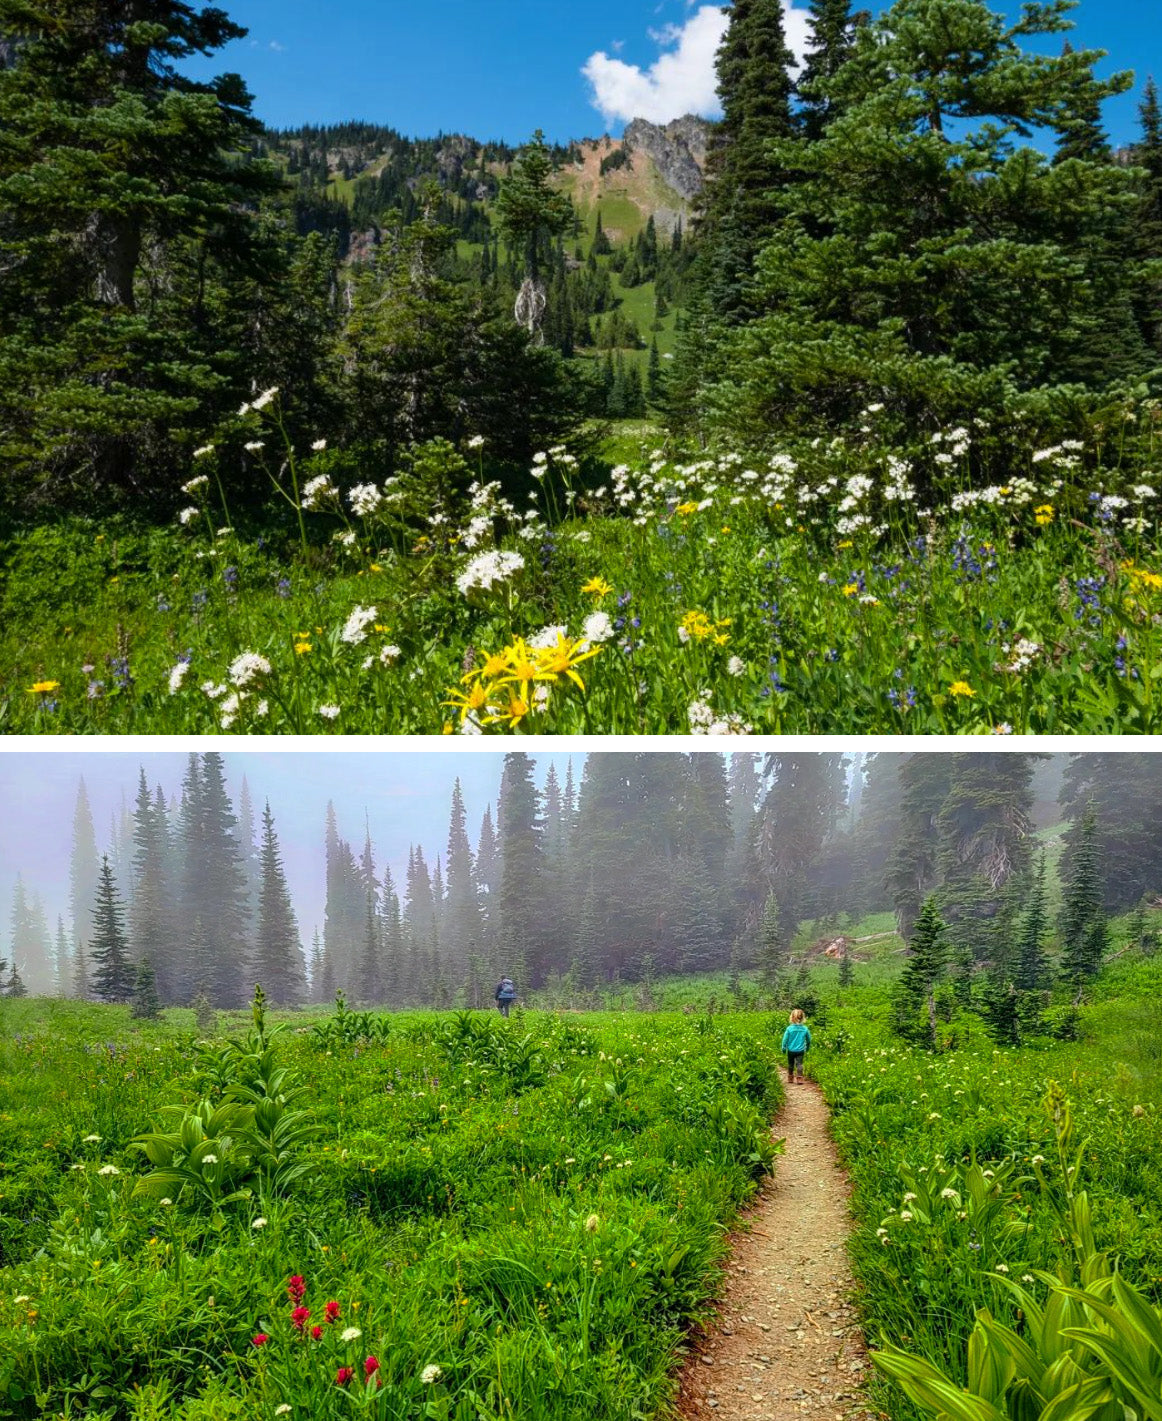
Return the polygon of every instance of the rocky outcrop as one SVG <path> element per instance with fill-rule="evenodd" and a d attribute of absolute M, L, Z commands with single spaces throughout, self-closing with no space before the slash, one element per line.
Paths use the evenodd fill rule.
<path fill-rule="evenodd" d="M 687 202 L 696 197 L 703 187 L 710 124 L 696 116 L 688 115 L 671 122 L 663 127 L 642 119 L 634 119 L 625 130 L 623 140 L 626 149 L 631 152 L 643 152 L 651 159 L 663 180 Z"/>

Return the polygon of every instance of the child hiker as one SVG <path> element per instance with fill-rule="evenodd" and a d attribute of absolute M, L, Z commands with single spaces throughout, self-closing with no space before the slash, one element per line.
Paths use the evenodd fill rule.
<path fill-rule="evenodd" d="M 805 1023 L 805 1013 L 799 1009 L 793 1009 L 790 1014 L 790 1021 L 784 1032 L 780 1049 L 787 1054 L 788 1083 L 803 1083 L 803 1063 L 805 1054 L 811 1044 L 811 1034 Z"/>

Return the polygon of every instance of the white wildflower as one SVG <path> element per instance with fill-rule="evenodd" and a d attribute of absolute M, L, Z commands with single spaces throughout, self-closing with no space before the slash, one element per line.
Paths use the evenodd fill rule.
<path fill-rule="evenodd" d="M 199 475 L 182 486 L 182 491 L 188 495 L 192 496 L 202 489 L 208 486 L 209 480 L 207 476 L 203 475 Z"/>
<path fill-rule="evenodd" d="M 272 387 L 261 394 L 253 403 L 251 408 L 256 411 L 260 411 L 266 408 L 273 400 L 278 393 L 278 387 Z"/>
<path fill-rule="evenodd" d="M 120 1174 L 120 1170 L 115 1165 L 109 1164 L 102 1167 L 98 1170 L 98 1174 L 102 1176 L 116 1176 Z"/>
<path fill-rule="evenodd" d="M 337 492 L 328 475 L 319 475 L 309 480 L 304 486 L 302 492 L 302 507 L 307 510 L 313 510 L 326 501 L 337 497 Z"/>
<path fill-rule="evenodd" d="M 327 439 L 318 439 L 312 443 L 311 447 L 314 452 L 321 452 L 327 448 Z"/>
<path fill-rule="evenodd" d="M 442 1375 L 442 1369 L 439 1365 L 431 1364 L 424 1368 L 421 1374 L 421 1382 L 426 1385 L 431 1385 L 438 1381 Z"/>
<path fill-rule="evenodd" d="M 214 1164 L 218 1163 L 218 1156 L 213 1153 L 209 1153 L 202 1157 L 202 1164 Z"/>
<path fill-rule="evenodd" d="M 169 695 L 175 695 L 181 687 L 184 678 L 188 672 L 190 663 L 186 662 L 178 662 L 171 670 L 169 677 Z"/>
<path fill-rule="evenodd" d="M 352 1326 L 344 1329 L 341 1335 L 342 1342 L 349 1342 L 357 1340 L 362 1334 L 361 1329 Z"/>
<path fill-rule="evenodd" d="M 471 450 L 477 450 L 483 447 L 485 440 L 483 436 L 478 434 L 470 438 L 467 442 L 467 447 Z"/>
<path fill-rule="evenodd" d="M 246 686 L 259 675 L 267 675 L 272 671 L 271 663 L 261 654 L 247 651 L 240 654 L 231 664 L 229 670 L 230 679 L 235 686 L 241 688 Z"/>
<path fill-rule="evenodd" d="M 726 669 L 729 675 L 736 677 L 743 675 L 746 669 L 745 664 L 739 656 L 735 655 L 728 660 Z"/>
<path fill-rule="evenodd" d="M 536 650 L 548 650 L 556 648 L 560 639 L 568 636 L 568 628 L 564 625 L 552 625 L 544 628 L 532 635 L 528 641 L 529 647 Z"/>
<path fill-rule="evenodd" d="M 356 606 L 348 617 L 341 634 L 342 641 L 348 644 L 355 645 L 361 644 L 366 638 L 368 626 L 376 621 L 378 614 L 377 607 Z"/>
<path fill-rule="evenodd" d="M 602 611 L 595 611 L 584 620 L 582 631 L 583 639 L 590 644 L 600 644 L 610 639 L 614 633 L 613 624 L 608 614 Z"/>
<path fill-rule="evenodd" d="M 260 1230 L 266 1227 L 268 1220 L 264 1217 L 258 1217 L 251 1223 L 252 1230 Z"/>
<path fill-rule="evenodd" d="M 479 555 L 472 559 L 456 580 L 457 587 L 464 596 L 476 589 L 487 590 L 513 576 L 525 567 L 525 559 L 520 553 L 505 551 L 491 551 Z"/>
<path fill-rule="evenodd" d="M 256 441 L 249 441 L 243 446 L 246 451 L 252 453 L 261 452 L 265 447 L 262 441 L 254 440 Z"/>
<path fill-rule="evenodd" d="M 356 516 L 363 517 L 368 516 L 375 512 L 382 502 L 382 495 L 374 484 L 356 485 L 348 495 L 350 505 Z"/>
<path fill-rule="evenodd" d="M 228 687 L 224 684 L 216 684 L 211 680 L 202 683 L 201 689 L 206 696 L 212 700 L 217 699 L 226 694 Z"/>
<path fill-rule="evenodd" d="M 196 519 L 200 516 L 200 510 L 196 507 L 187 507 L 179 512 L 178 519 L 181 525 L 186 526 Z"/>
<path fill-rule="evenodd" d="M 323 705 L 318 708 L 318 714 L 323 717 L 329 720 L 334 720 L 340 715 L 340 707 L 336 705 L 327 704 L 329 705 Z"/>

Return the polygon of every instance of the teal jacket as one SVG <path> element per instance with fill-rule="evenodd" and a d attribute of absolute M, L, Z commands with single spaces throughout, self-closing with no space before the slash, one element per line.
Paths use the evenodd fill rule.
<path fill-rule="evenodd" d="M 794 1053 L 805 1052 L 811 1046 L 811 1035 L 807 1025 L 800 1023 L 791 1023 L 786 1028 L 783 1035 L 780 1050 Z"/>

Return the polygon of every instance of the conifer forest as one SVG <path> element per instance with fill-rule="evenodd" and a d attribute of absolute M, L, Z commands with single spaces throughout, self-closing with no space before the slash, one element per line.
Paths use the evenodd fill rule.
<path fill-rule="evenodd" d="M 268 129 L 239 75 L 189 79 L 191 56 L 214 56 L 244 33 L 225 10 L 174 1 L 0 0 L 0 730 L 19 733 L 651 733 L 1156 731 L 1162 578 L 1156 466 L 1162 360 L 1162 114 L 1155 85 L 1070 42 L 1074 0 L 1039 0 L 1008 19 L 981 0 L 898 0 L 873 17 L 842 0 L 809 0 L 805 61 L 791 55 L 781 0 L 735 0 L 716 59 L 721 120 L 632 121 L 621 136 L 507 144 L 461 135 L 411 136 L 376 120 Z M 1134 140 L 1112 143 L 1104 114 L 1137 83 Z"/>

